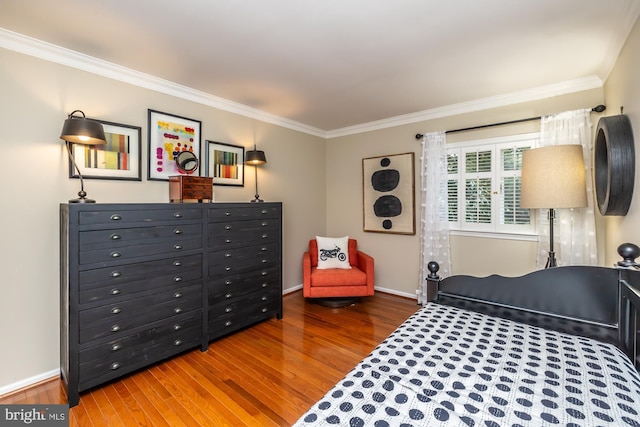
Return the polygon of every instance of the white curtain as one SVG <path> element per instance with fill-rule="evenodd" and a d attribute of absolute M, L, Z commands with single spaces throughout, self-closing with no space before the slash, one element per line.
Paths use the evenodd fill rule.
<path fill-rule="evenodd" d="M 442 278 L 448 276 L 451 270 L 450 263 L 448 214 L 447 179 L 447 163 L 446 140 L 445 131 L 426 133 L 422 141 L 421 172 L 422 181 L 421 186 L 422 199 L 421 210 L 421 252 L 420 279 L 418 289 L 418 303 L 422 304 L 427 302 L 426 278 L 429 273 L 427 265 L 430 261 L 436 261 L 440 265 L 439 274 Z"/>
<path fill-rule="evenodd" d="M 542 117 L 541 122 L 540 146 L 578 144 L 582 146 L 584 162 L 586 170 L 586 187 L 588 204 L 587 208 L 561 209 L 555 209 L 556 220 L 554 224 L 554 248 L 558 265 L 597 265 L 597 258 L 592 175 L 592 141 L 590 114 L 589 108 Z M 544 268 L 547 260 L 550 245 L 549 230 L 548 209 L 540 209 L 538 213 L 537 226 L 539 237 L 537 264 L 538 269 Z"/>

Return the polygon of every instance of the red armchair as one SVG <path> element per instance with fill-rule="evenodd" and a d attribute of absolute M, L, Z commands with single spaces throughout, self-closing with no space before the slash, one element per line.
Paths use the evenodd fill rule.
<path fill-rule="evenodd" d="M 357 242 L 354 238 L 348 240 L 349 263 L 352 269 L 318 269 L 318 248 L 316 239 L 311 239 L 309 243 L 309 250 L 303 254 L 303 294 L 305 298 L 319 298 L 352 297 L 370 296 L 374 294 L 374 259 L 365 253 L 357 250 Z"/>

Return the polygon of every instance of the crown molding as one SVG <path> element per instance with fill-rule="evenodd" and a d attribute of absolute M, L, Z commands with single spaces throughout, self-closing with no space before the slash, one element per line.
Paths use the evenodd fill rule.
<path fill-rule="evenodd" d="M 140 72 L 68 49 L 0 28 L 0 47 L 98 75 L 108 78 L 212 107 L 222 110 L 323 138 L 326 136 L 326 132 L 320 129 L 278 116 L 223 98 L 219 97 L 144 73 Z"/>
<path fill-rule="evenodd" d="M 499 95 L 422 111 L 371 122 L 342 128 L 326 132 L 326 138 L 328 139 L 404 125 L 456 115 L 523 103 L 581 91 L 603 87 L 603 81 L 597 76 L 588 77 L 507 94 Z"/>
<path fill-rule="evenodd" d="M 426 110 L 328 131 L 278 116 L 223 98 L 219 97 L 109 62 L 4 29 L 0 27 L 0 47 L 119 81 L 198 103 L 236 114 L 322 138 L 329 139 L 415 123 L 455 115 L 511 105 L 586 90 L 603 87 L 603 82 L 599 77 L 593 76 L 546 86 Z"/>

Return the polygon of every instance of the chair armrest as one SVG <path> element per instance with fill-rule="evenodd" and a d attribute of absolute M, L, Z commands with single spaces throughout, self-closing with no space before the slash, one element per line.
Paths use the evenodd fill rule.
<path fill-rule="evenodd" d="M 374 289 L 374 258 L 367 254 L 361 251 L 357 251 L 358 263 L 358 267 L 363 271 L 364 271 L 367 277 L 367 285 L 369 289 L 370 295 L 373 295 Z"/>
<path fill-rule="evenodd" d="M 302 262 L 303 270 L 303 289 L 308 289 L 306 288 L 310 287 L 311 281 L 311 257 L 309 252 L 304 252 L 303 255 L 303 264 Z"/>

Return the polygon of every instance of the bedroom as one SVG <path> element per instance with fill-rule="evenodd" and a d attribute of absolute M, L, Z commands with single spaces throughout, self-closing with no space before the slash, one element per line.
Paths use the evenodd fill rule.
<path fill-rule="evenodd" d="M 3 347 L 4 366 L 0 372 L 0 387 L 14 387 L 56 374 L 58 342 L 58 204 L 74 196 L 78 189 L 76 180 L 67 179 L 67 159 L 57 136 L 66 113 L 81 107 L 88 116 L 145 127 L 147 108 L 155 108 L 203 120 L 203 137 L 251 146 L 255 138 L 268 155 L 269 164 L 260 171 L 260 194 L 267 201 L 283 201 L 286 222 L 284 280 L 286 290 L 300 285 L 299 260 L 307 238 L 317 234 L 355 234 L 378 261 L 378 286 L 403 295 L 413 296 L 415 289 L 419 242 L 417 237 L 379 235 L 362 232 L 360 195 L 361 191 L 360 160 L 369 156 L 419 150 L 413 135 L 418 131 L 455 128 L 568 110 L 604 103 L 610 107 L 605 114 L 613 114 L 623 105 L 635 128 L 640 124 L 638 116 L 640 85 L 636 79 L 639 57 L 640 30 L 636 23 L 604 86 L 536 101 L 523 101 L 516 104 L 328 139 L 256 120 L 57 64 L 7 49 L 0 50 L 3 122 L 13 124 L 5 133 L 5 155 L 9 158 L 29 158 L 28 167 L 23 163 L 7 162 L 4 172 L 13 177 L 4 183 L 5 205 L 3 223 L 8 224 L 2 256 L 6 274 L 3 288 L 8 294 L 2 301 L 2 335 L 8 344 Z M 86 183 L 89 194 L 100 202 L 146 202 L 166 200 L 166 186 L 149 182 L 131 183 L 91 180 Z M 623 241 L 640 242 L 640 236 L 636 226 L 640 216 L 636 198 L 627 217 L 601 219 L 599 231 L 602 265 L 612 265 L 617 259 L 615 248 Z M 486 242 L 471 238 L 458 243 L 458 260 L 471 260 L 478 264 L 464 264 L 479 275 L 484 264 L 492 273 L 502 268 L 509 255 L 527 253 L 528 246 L 510 242 L 500 245 L 489 260 L 478 258 L 479 250 Z M 251 173 L 246 175 L 247 186 L 240 190 L 217 190 L 217 200 L 251 200 L 253 193 Z M 22 178 L 26 171 L 33 178 Z M 528 132 L 526 127 L 514 132 Z"/>

